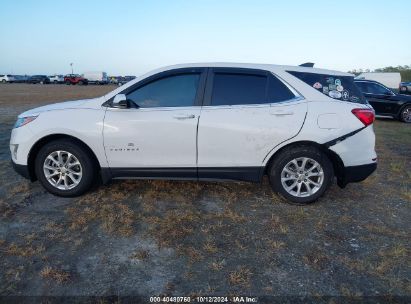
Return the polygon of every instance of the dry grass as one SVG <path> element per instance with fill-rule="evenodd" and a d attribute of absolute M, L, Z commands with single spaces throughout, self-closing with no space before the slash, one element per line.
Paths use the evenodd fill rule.
<path fill-rule="evenodd" d="M 411 186 L 408 185 L 411 184 L 411 181 L 410 183 L 403 187 L 403 189 L 402 193 L 404 198 L 409 202 L 411 202 Z"/>
<path fill-rule="evenodd" d="M 213 270 L 214 271 L 219 271 L 223 269 L 225 264 L 225 260 L 220 260 L 222 261 L 214 261 L 210 263 L 209 268 Z"/>
<path fill-rule="evenodd" d="M 138 249 L 140 250 L 137 250 L 131 254 L 130 259 L 143 261 L 148 259 L 150 256 L 150 254 L 148 250 L 144 250 Z"/>
<path fill-rule="evenodd" d="M 218 249 L 215 243 L 211 240 L 206 240 L 208 241 L 204 244 L 203 248 L 206 252 L 210 254 L 214 254 L 218 252 Z"/>
<path fill-rule="evenodd" d="M 305 264 L 312 267 L 317 270 L 323 270 L 329 265 L 330 261 L 328 256 L 324 253 L 317 249 L 318 250 L 313 250 L 303 256 L 303 260 Z"/>
<path fill-rule="evenodd" d="M 32 245 L 30 241 L 28 244 L 24 245 L 18 245 L 14 243 L 12 243 L 6 248 L 5 253 L 9 255 L 24 257 L 29 257 L 42 254 L 45 250 L 45 247 L 41 244 L 40 244 L 36 246 Z"/>
<path fill-rule="evenodd" d="M 374 234 L 387 235 L 385 236 L 396 237 L 404 237 L 405 235 L 404 233 L 397 230 L 392 229 L 384 225 L 369 224 L 365 224 L 364 227 L 370 232 Z"/>
<path fill-rule="evenodd" d="M 379 256 L 392 258 L 395 259 L 403 257 L 409 257 L 410 255 L 410 250 L 406 248 L 403 244 L 398 244 L 393 247 L 388 249 L 382 250 L 381 249 L 378 253 Z"/>
<path fill-rule="evenodd" d="M 269 240 L 268 242 L 270 249 L 274 250 L 278 250 L 284 248 L 285 248 L 286 244 L 284 242 L 280 241 Z"/>
<path fill-rule="evenodd" d="M 16 186 L 12 187 L 9 193 L 10 196 L 14 196 L 18 194 L 25 194 L 29 192 L 30 188 L 30 184 L 28 181 L 25 181 L 18 183 Z"/>
<path fill-rule="evenodd" d="M 401 159 L 397 159 L 397 160 L 390 162 L 390 168 L 392 172 L 399 174 L 404 174 L 406 171 L 406 161 Z"/>
<path fill-rule="evenodd" d="M 280 217 L 272 214 L 270 219 L 267 223 L 267 229 L 271 231 L 276 233 L 287 234 L 289 231 L 289 227 L 281 221 Z"/>
<path fill-rule="evenodd" d="M 40 273 L 40 276 L 45 279 L 52 280 L 60 284 L 67 282 L 70 280 L 70 273 L 54 268 L 50 267 L 51 266 L 47 266 L 43 268 Z"/>
<path fill-rule="evenodd" d="M 14 213 L 14 209 L 11 205 L 11 204 L 2 199 L 0 199 L 0 215 L 3 217 L 9 217 L 13 215 Z"/>
<path fill-rule="evenodd" d="M 251 270 L 249 268 L 242 266 L 244 267 L 240 267 L 237 271 L 230 272 L 229 275 L 228 282 L 229 280 L 230 285 L 235 285 L 243 287 L 250 287 L 250 282 L 252 274 Z"/>
<path fill-rule="evenodd" d="M 197 226 L 200 219 L 200 213 L 193 211 L 187 211 L 183 213 L 173 210 L 167 212 L 164 217 L 151 216 L 145 219 L 151 226 L 149 229 L 149 233 L 156 238 L 160 247 L 167 246 L 177 245 L 184 239 L 193 234 L 194 231 Z"/>
<path fill-rule="evenodd" d="M 183 255 L 188 257 L 190 265 L 191 264 L 201 261 L 205 258 L 204 257 L 201 252 L 193 247 L 189 246 L 178 246 L 177 251 L 180 255 Z"/>
<path fill-rule="evenodd" d="M 121 202 L 130 197 L 133 184 L 129 183 L 123 183 L 120 185 L 113 186 L 114 189 L 104 188 L 95 193 L 88 194 L 80 198 L 75 206 L 67 208 L 66 211 L 70 218 L 70 229 L 77 230 L 86 231 L 91 223 L 97 221 L 99 222 L 102 229 L 111 234 L 117 234 L 123 236 L 131 236 L 134 232 L 133 225 L 136 219 L 136 216 L 129 206 Z"/>

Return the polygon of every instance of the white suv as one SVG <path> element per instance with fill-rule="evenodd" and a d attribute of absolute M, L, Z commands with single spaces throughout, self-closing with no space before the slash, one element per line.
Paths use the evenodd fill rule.
<path fill-rule="evenodd" d="M 214 63 L 210 64 L 189 64 L 167 67 L 150 72 L 99 98 L 66 102 L 40 107 L 20 114 L 11 135 L 10 147 L 15 170 L 33 181 L 38 179 L 49 192 L 62 196 L 77 196 L 87 191 L 99 173 L 104 183 L 112 179 L 129 178 L 154 179 L 233 180 L 260 182 L 266 174 L 274 190 L 288 200 L 300 204 L 313 202 L 325 192 L 335 177 L 340 186 L 363 180 L 376 169 L 375 137 L 373 129 L 374 113 L 353 82 L 353 74 L 303 67 L 251 64 Z"/>
<path fill-rule="evenodd" d="M 15 77 L 12 75 L 2 75 L 4 74 L 0 75 L 0 82 L 5 83 L 11 83 L 15 81 Z"/>
<path fill-rule="evenodd" d="M 60 84 L 64 83 L 64 76 L 62 75 L 51 75 L 53 76 L 48 76 L 48 77 L 50 81 L 50 83 L 56 84 Z"/>

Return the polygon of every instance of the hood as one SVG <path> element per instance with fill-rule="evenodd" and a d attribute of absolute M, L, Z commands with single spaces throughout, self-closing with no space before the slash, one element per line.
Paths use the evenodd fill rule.
<path fill-rule="evenodd" d="M 85 99 L 81 100 L 69 101 L 57 103 L 47 105 L 31 109 L 20 114 L 18 117 L 22 117 L 31 116 L 37 115 L 43 112 L 49 111 L 60 110 L 68 109 L 87 108 L 95 108 L 96 104 L 97 106 L 96 101 L 100 101 L 100 98 L 96 98 L 92 99 Z"/>
<path fill-rule="evenodd" d="M 407 102 L 411 102 L 411 95 L 398 93 L 395 93 L 397 101 L 398 100 Z"/>

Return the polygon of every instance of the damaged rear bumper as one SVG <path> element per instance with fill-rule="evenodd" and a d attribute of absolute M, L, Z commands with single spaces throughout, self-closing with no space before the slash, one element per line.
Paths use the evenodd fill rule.
<path fill-rule="evenodd" d="M 364 180 L 369 176 L 375 171 L 377 167 L 377 163 L 376 162 L 374 163 L 366 164 L 364 165 L 344 167 L 343 173 L 338 179 L 337 184 L 342 188 L 344 188 L 348 183 L 359 182 Z"/>

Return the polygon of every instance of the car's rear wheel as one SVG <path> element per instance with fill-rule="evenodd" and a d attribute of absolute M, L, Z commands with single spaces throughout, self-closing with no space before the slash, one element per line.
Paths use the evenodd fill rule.
<path fill-rule="evenodd" d="M 411 105 L 406 105 L 402 110 L 400 116 L 400 120 L 403 122 L 407 123 L 411 123 Z"/>
<path fill-rule="evenodd" d="M 78 84 L 79 85 L 83 85 L 83 81 L 79 81 Z"/>
<path fill-rule="evenodd" d="M 67 80 L 68 81 L 65 81 L 66 86 L 67 85 L 70 85 L 71 83 L 71 82 Z"/>
<path fill-rule="evenodd" d="M 35 162 L 35 172 L 38 179 L 46 190 L 55 195 L 66 197 L 71 197 L 80 195 L 87 191 L 92 186 L 95 167 L 92 158 L 85 149 L 74 141 L 67 139 L 62 139 L 51 142 L 42 147 L 38 153 Z"/>
<path fill-rule="evenodd" d="M 308 146 L 299 146 L 285 149 L 279 153 L 273 161 L 269 169 L 269 178 L 272 189 L 285 199 L 290 202 L 298 204 L 308 204 L 313 202 L 323 195 L 332 182 L 334 175 L 332 164 L 325 153 L 314 147 Z"/>
<path fill-rule="evenodd" d="M 2 83 L 6 83 L 6 80 L 4 79 L 3 78 Z"/>

